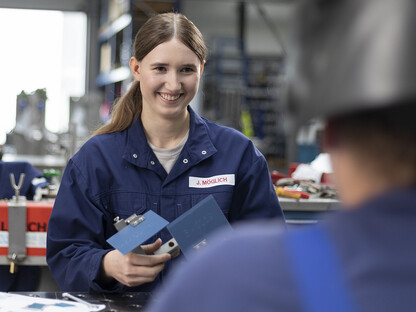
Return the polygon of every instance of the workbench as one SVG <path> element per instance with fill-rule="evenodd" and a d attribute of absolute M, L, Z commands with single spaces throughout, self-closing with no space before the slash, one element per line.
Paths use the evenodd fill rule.
<path fill-rule="evenodd" d="M 152 293 L 134 292 L 130 292 L 119 294 L 93 294 L 85 292 L 71 292 L 71 294 L 77 297 L 90 303 L 97 304 L 103 304 L 107 307 L 102 312 L 125 312 L 138 311 L 136 312 L 144 311 L 145 306 L 152 300 L 153 300 L 154 296 Z M 57 299 L 63 300 L 62 292 L 17 292 L 14 294 L 28 295 L 28 296 L 44 298 Z"/>
<path fill-rule="evenodd" d="M 291 224 L 306 224 L 315 223 L 323 219 L 330 214 L 338 210 L 339 200 L 335 199 L 315 198 L 312 197 L 308 199 L 298 199 L 300 200 L 279 197 L 279 201 L 285 216 L 286 223 Z"/>

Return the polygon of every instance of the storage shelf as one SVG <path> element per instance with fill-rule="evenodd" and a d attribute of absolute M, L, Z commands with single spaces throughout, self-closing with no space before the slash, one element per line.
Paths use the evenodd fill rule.
<path fill-rule="evenodd" d="M 121 67 L 111 71 L 108 73 L 99 75 L 96 80 L 97 85 L 99 86 L 103 86 L 109 84 L 119 82 L 128 79 L 130 76 L 130 68 L 128 67 Z"/>
<path fill-rule="evenodd" d="M 102 42 L 109 39 L 110 38 L 125 28 L 130 24 L 132 20 L 132 16 L 129 14 L 124 14 L 108 25 L 101 28 L 99 32 L 98 40 Z"/>
<path fill-rule="evenodd" d="M 116 99 L 120 97 L 127 91 L 131 84 L 132 76 L 129 66 L 129 61 L 132 54 L 131 48 L 136 34 L 139 28 L 148 20 L 149 14 L 149 10 L 159 13 L 176 11 L 175 6 L 176 2 L 170 1 L 149 1 L 121 0 L 97 0 L 100 4 L 100 28 L 97 35 L 100 54 L 98 61 L 99 73 L 95 80 L 99 91 L 103 93 L 103 98 L 101 106 L 103 114 L 99 116 L 103 122 L 107 122 L 109 118 L 109 106 L 113 105 Z"/>

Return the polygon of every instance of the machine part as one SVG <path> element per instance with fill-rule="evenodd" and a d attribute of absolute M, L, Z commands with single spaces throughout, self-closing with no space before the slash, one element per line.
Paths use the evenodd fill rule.
<path fill-rule="evenodd" d="M 115 227 L 117 231 L 119 231 L 126 227 L 128 225 L 126 224 L 124 219 L 120 219 L 118 215 L 113 221 L 116 223 L 114 223 L 114 227 Z"/>
<path fill-rule="evenodd" d="M 15 262 L 17 258 L 17 255 L 14 253 L 11 258 L 10 268 L 9 272 L 11 273 L 9 274 L 13 274 L 15 273 L 17 269 L 16 262 Z"/>
<path fill-rule="evenodd" d="M 114 220 L 114 225 L 118 232 L 119 231 L 120 231 L 129 225 L 134 226 L 136 226 L 145 220 L 145 216 L 133 214 L 126 219 L 120 219 L 118 215 Z M 146 254 L 143 249 L 139 246 L 132 250 L 133 253 L 146 255 L 144 254 Z"/>
<path fill-rule="evenodd" d="M 114 225 L 117 230 L 118 231 L 119 231 L 126 227 L 127 225 L 136 226 L 145 220 L 145 217 L 141 215 L 132 214 L 131 216 L 124 220 L 125 219 L 120 219 L 118 215 L 113 221 L 115 222 Z"/>
<path fill-rule="evenodd" d="M 167 227 L 171 235 L 175 238 L 179 245 L 182 252 L 186 258 L 191 255 L 195 250 L 204 246 L 209 240 L 214 231 L 221 229 L 223 234 L 222 239 L 225 239 L 232 229 L 229 223 L 221 209 L 212 195 L 211 194 L 189 210 L 170 223 Z"/>
<path fill-rule="evenodd" d="M 207 242 L 205 238 L 204 240 L 203 240 L 194 246 L 193 249 L 198 250 L 203 247 L 207 245 Z"/>
<path fill-rule="evenodd" d="M 133 214 L 126 219 L 121 219 L 117 216 L 114 220 L 114 225 L 118 232 L 122 230 L 129 225 L 134 227 L 138 225 L 146 219 L 144 216 L 140 215 Z M 178 244 L 174 238 L 172 238 L 167 242 L 160 247 L 159 249 L 154 252 L 155 256 L 157 254 L 167 253 L 171 254 L 172 258 L 177 257 L 180 253 L 180 249 Z M 138 254 L 146 254 L 141 246 L 137 246 L 132 252 Z"/>
<path fill-rule="evenodd" d="M 18 184 L 15 183 L 15 179 L 13 174 L 10 174 L 10 179 L 11 185 L 15 191 L 15 195 L 8 203 L 8 230 L 9 234 L 8 241 L 8 257 L 11 261 L 10 269 L 10 273 L 14 274 L 17 268 L 17 263 L 25 259 L 26 257 L 26 198 L 23 196 L 19 196 L 20 190 L 23 184 L 25 174 L 21 172 Z"/>
<path fill-rule="evenodd" d="M 129 223 L 133 223 L 119 231 L 106 240 L 109 244 L 120 251 L 124 255 L 134 250 L 138 247 L 142 245 L 147 241 L 153 237 L 159 232 L 167 226 L 169 222 L 161 217 L 151 210 L 148 210 L 142 217 L 138 216 L 134 217 L 134 215 L 131 216 L 132 218 L 129 217 Z"/>
<path fill-rule="evenodd" d="M 131 251 L 136 254 L 146 255 L 145 251 L 140 247 L 142 246 L 139 246 L 137 247 L 133 250 Z"/>
<path fill-rule="evenodd" d="M 278 180 L 275 184 L 277 186 L 291 186 L 296 185 L 296 184 L 298 181 L 292 178 L 282 178 Z"/>
<path fill-rule="evenodd" d="M 15 179 L 15 177 L 13 173 L 10 173 L 10 180 L 12 188 L 15 190 L 15 196 L 17 200 L 19 199 L 20 189 L 22 188 L 25 176 L 25 174 L 23 173 L 20 174 L 19 180 L 18 184 L 16 184 Z"/>
<path fill-rule="evenodd" d="M 145 217 L 141 215 L 138 215 L 134 214 L 127 218 L 125 222 L 127 225 L 136 226 L 145 220 Z"/>
<path fill-rule="evenodd" d="M 157 250 L 153 253 L 156 255 L 162 254 L 164 253 L 168 253 L 170 254 L 172 258 L 174 258 L 180 255 L 180 248 L 178 244 L 174 238 L 172 238 L 164 244 Z"/>

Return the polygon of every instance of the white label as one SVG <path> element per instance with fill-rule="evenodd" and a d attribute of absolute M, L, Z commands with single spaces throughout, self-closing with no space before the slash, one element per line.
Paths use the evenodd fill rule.
<path fill-rule="evenodd" d="M 26 247 L 33 248 L 46 248 L 46 241 L 47 233 L 45 232 L 26 232 Z M 5 231 L 1 231 L 0 234 L 0 247 L 8 247 L 8 239 L 9 233 Z"/>
<path fill-rule="evenodd" d="M 189 179 L 189 187 L 192 188 L 208 188 L 223 185 L 230 185 L 234 186 L 235 184 L 235 175 L 233 174 L 227 174 L 225 175 L 217 175 L 217 176 L 202 178 L 204 177 L 194 177 L 190 176 Z"/>

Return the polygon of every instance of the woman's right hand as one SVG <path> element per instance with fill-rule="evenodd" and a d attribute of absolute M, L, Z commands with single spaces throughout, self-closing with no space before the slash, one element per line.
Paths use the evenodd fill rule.
<path fill-rule="evenodd" d="M 153 244 L 141 246 L 147 255 L 135 254 L 131 252 L 125 255 L 124 255 L 117 250 L 113 250 L 109 252 L 103 257 L 102 264 L 102 274 L 101 278 L 104 283 L 107 283 L 114 279 L 123 284 L 129 287 L 137 286 L 154 281 L 155 277 L 164 269 L 164 263 L 171 259 L 171 255 L 169 254 L 152 255 L 153 252 L 160 248 L 162 242 L 160 238 L 153 243 Z"/>

